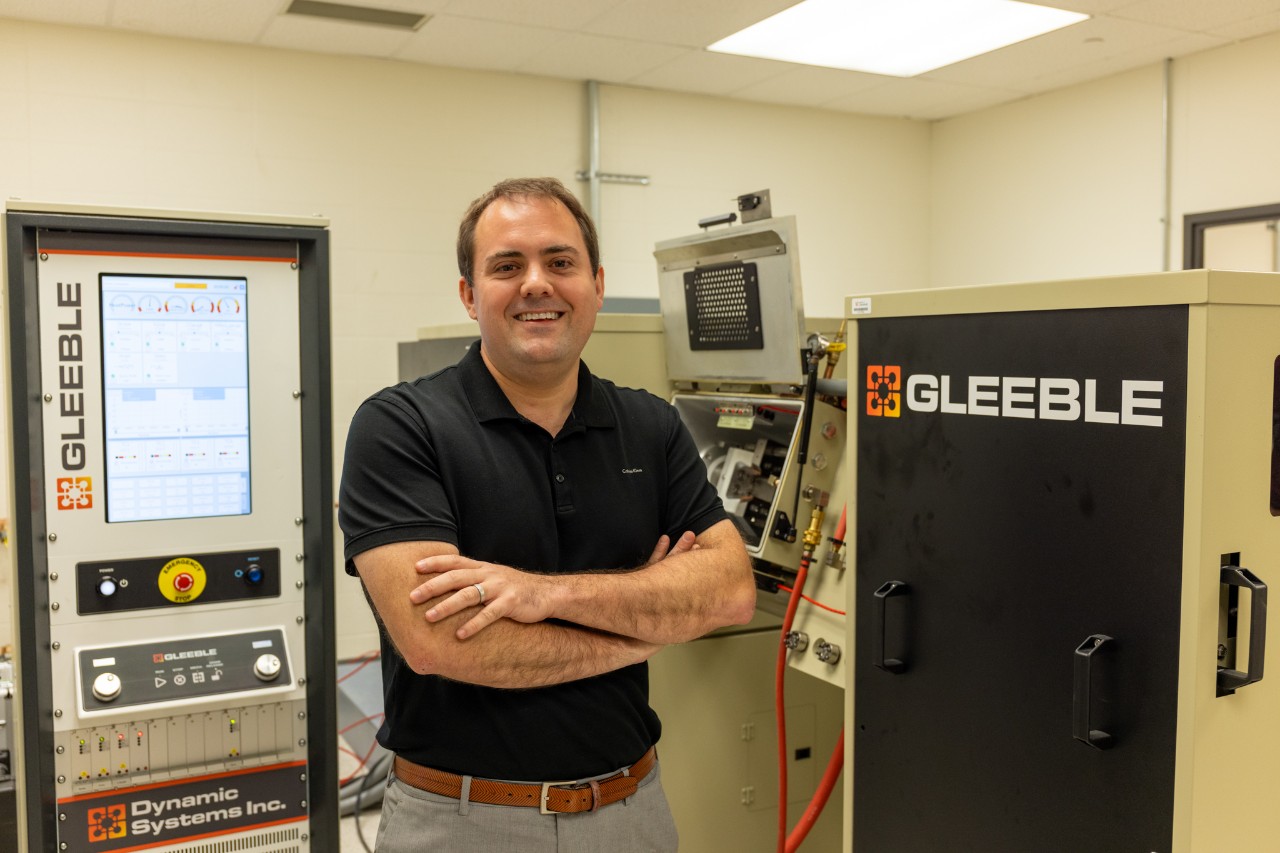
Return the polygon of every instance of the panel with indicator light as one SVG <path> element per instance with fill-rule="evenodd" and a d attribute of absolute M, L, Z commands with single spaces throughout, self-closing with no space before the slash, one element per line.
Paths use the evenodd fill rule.
<path fill-rule="evenodd" d="M 279 598 L 281 586 L 279 549 L 269 549 L 84 562 L 76 564 L 77 596 L 77 613 L 92 614 L 259 599 Z"/>
<path fill-rule="evenodd" d="M 284 633 L 279 627 L 240 633 L 151 641 L 133 644 L 78 649 L 76 657 L 82 714 L 130 706 L 163 704 L 221 694 L 287 690 L 293 685 Z"/>

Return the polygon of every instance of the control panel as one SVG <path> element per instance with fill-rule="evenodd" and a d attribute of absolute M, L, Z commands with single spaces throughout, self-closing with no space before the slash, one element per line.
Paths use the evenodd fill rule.
<path fill-rule="evenodd" d="M 76 563 L 76 605 L 78 613 L 85 614 L 186 606 L 196 602 L 245 601 L 278 597 L 281 593 L 279 548 L 250 551 L 219 552 L 189 555 L 136 558 L 108 561 L 98 560 Z"/>
<path fill-rule="evenodd" d="M 288 691 L 293 685 L 283 628 L 238 633 L 148 641 L 127 645 L 82 648 L 77 651 L 76 664 L 80 698 L 80 714 L 84 717 L 122 707 L 142 705 L 177 705 L 200 697 L 223 694 L 225 698 L 243 694 Z"/>
<path fill-rule="evenodd" d="M 23 333 L 12 339 L 15 481 L 32 484 L 17 516 L 24 715 L 23 840 L 40 853 L 192 850 L 191 842 L 246 853 L 336 851 L 336 807 L 336 764 L 324 741 L 336 735 L 336 717 L 324 695 L 332 686 L 332 496 L 326 371 L 327 323 L 312 311 L 327 304 L 327 238 L 322 228 L 286 224 L 189 221 L 178 217 L 34 213 L 8 214 L 10 315 Z"/>

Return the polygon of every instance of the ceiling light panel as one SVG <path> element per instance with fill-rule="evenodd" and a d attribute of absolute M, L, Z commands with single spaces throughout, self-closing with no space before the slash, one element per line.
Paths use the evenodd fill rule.
<path fill-rule="evenodd" d="M 805 0 L 799 4 L 711 45 L 708 50 L 901 77 L 910 77 L 1040 35 L 1086 19 L 1087 15 L 1010 0 Z"/>

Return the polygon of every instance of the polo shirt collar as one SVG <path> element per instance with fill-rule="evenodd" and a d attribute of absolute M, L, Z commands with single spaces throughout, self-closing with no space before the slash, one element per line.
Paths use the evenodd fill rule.
<path fill-rule="evenodd" d="M 478 339 L 468 350 L 458 364 L 462 387 L 477 418 L 481 423 L 494 420 L 522 418 L 509 401 L 481 357 L 481 343 Z M 586 427 L 609 428 L 615 426 L 616 421 L 612 410 L 585 363 L 580 360 L 576 397 L 568 425 L 576 422 Z"/>

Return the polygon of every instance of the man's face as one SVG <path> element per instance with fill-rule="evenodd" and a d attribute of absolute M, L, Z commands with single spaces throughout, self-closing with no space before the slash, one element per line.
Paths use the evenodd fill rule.
<path fill-rule="evenodd" d="M 603 271 L 593 270 L 579 226 L 569 210 L 557 200 L 544 198 L 499 199 L 485 209 L 475 227 L 473 287 L 460 280 L 460 296 L 470 316 L 479 323 L 484 355 L 490 366 L 512 379 L 531 379 L 575 368 L 603 301 Z"/>

